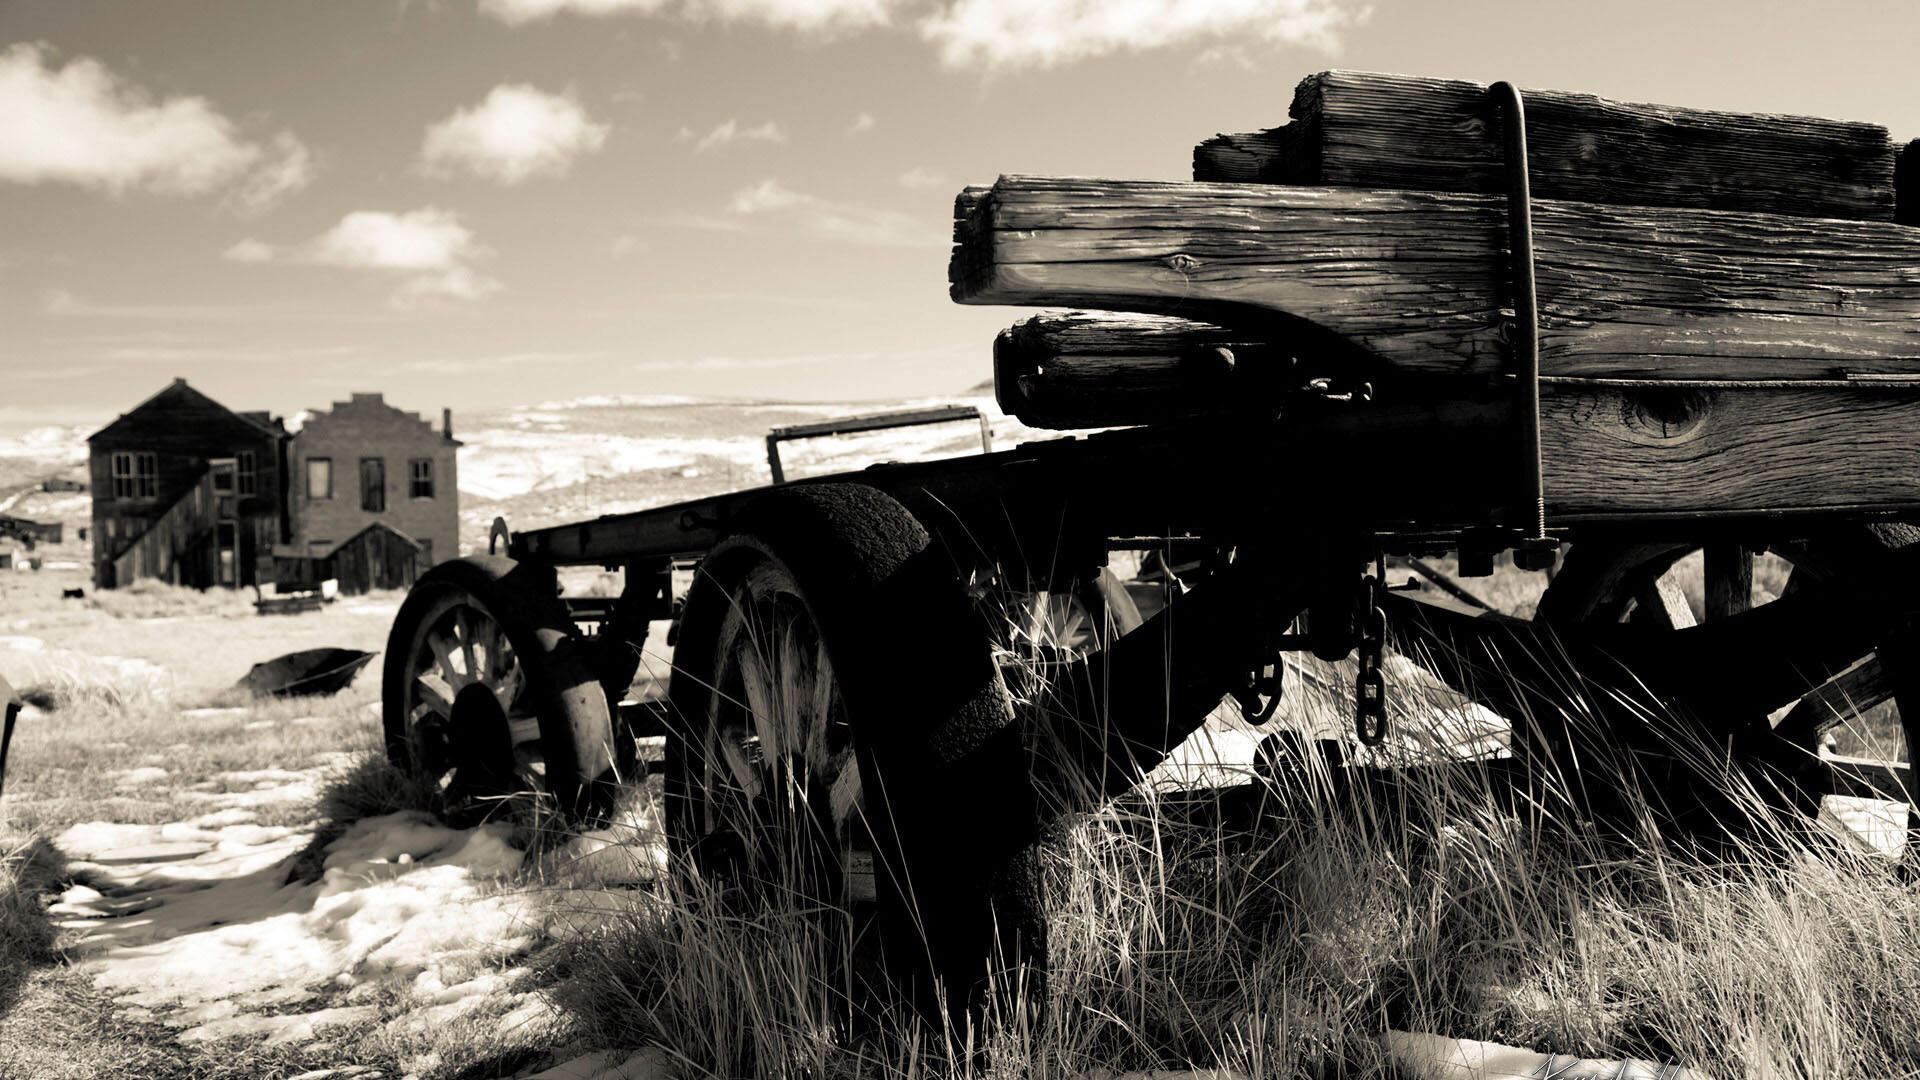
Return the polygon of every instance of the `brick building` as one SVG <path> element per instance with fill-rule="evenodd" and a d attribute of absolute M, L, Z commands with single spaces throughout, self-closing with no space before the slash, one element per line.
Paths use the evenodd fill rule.
<path fill-rule="evenodd" d="M 284 554 L 298 558 L 372 561 L 373 587 L 399 573 L 392 565 L 397 535 L 419 546 L 423 567 L 458 554 L 457 441 L 452 437 L 450 412 L 444 412 L 440 431 L 418 415 L 387 405 L 379 393 L 354 393 L 350 399 L 311 417 L 293 438 L 289 455 L 292 534 Z"/>

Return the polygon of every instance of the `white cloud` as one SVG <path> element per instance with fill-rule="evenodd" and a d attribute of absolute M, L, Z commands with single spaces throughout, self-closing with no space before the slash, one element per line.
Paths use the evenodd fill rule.
<path fill-rule="evenodd" d="M 748 142 L 785 143 L 788 137 L 785 131 L 775 122 L 769 121 L 753 127 L 743 127 L 734 119 L 729 118 L 695 141 L 695 152 L 702 152 L 736 142 Z M 682 142 L 694 140 L 694 134 L 690 129 L 682 127 L 674 140 Z"/>
<path fill-rule="evenodd" d="M 377 211 L 357 211 L 347 214 L 334 227 L 316 239 L 311 248 L 311 261 L 327 265 L 402 270 L 436 270 L 451 267 L 478 252 L 471 233 L 451 213 L 431 207 L 399 214 Z"/>
<path fill-rule="evenodd" d="M 736 192 L 729 201 L 728 210 L 739 217 L 764 217 L 827 240 L 864 246 L 921 248 L 945 246 L 949 239 L 944 229 L 930 228 L 924 216 L 829 199 L 788 189 L 771 178 Z"/>
<path fill-rule="evenodd" d="M 819 201 L 816 197 L 796 192 L 781 185 L 775 180 L 770 178 L 735 193 L 729 203 L 729 209 L 735 214 L 754 214 L 808 205 Z"/>
<path fill-rule="evenodd" d="M 223 258 L 229 261 L 252 264 L 272 262 L 276 255 L 275 249 L 270 245 L 256 239 L 246 238 L 234 244 L 223 253 Z"/>
<path fill-rule="evenodd" d="M 356 211 L 348 213 L 330 229 L 302 245 L 283 249 L 250 238 L 238 242 L 224 254 L 229 260 L 251 263 L 274 262 L 309 264 L 379 272 L 400 279 L 392 300 L 399 306 L 430 299 L 474 300 L 501 289 L 500 283 L 476 270 L 473 264 L 491 254 L 453 214 L 433 206 L 408 212 Z"/>
<path fill-rule="evenodd" d="M 876 119 L 872 114 L 863 112 L 857 115 L 849 125 L 847 129 L 847 135 L 859 135 L 873 130 L 877 123 Z"/>
<path fill-rule="evenodd" d="M 922 166 L 917 166 L 901 173 L 897 179 L 900 186 L 913 190 L 928 190 L 948 186 L 950 182 L 945 174 L 937 170 Z"/>
<path fill-rule="evenodd" d="M 948 66 L 989 68 L 1050 67 L 1104 54 L 1227 39 L 1260 41 L 1269 44 L 1300 44 L 1331 50 L 1338 30 L 1366 14 L 1338 0 L 956 0 L 922 22 L 922 35 L 937 45 Z"/>
<path fill-rule="evenodd" d="M 849 32 L 905 23 L 912 12 L 922 36 L 935 45 L 948 66 L 993 69 L 1050 67 L 1111 53 L 1200 44 L 1295 44 L 1333 51 L 1339 30 L 1368 17 L 1364 0 L 479 0 L 479 11 L 515 27 L 568 13 L 579 16 L 656 15 L 684 22 L 746 23 L 816 35 Z M 1244 62 L 1245 52 L 1210 54 L 1208 62 Z M 662 40 L 672 58 L 678 59 L 678 44 Z M 871 125 L 857 121 L 850 132 L 866 131 Z"/>
<path fill-rule="evenodd" d="M 119 194 L 142 191 L 171 196 L 192 196 L 226 189 L 243 208 L 258 209 L 307 183 L 312 173 L 311 155 L 295 136 L 281 132 L 268 148 L 240 136 L 234 123 L 203 98 L 182 96 L 158 100 L 89 57 L 74 58 L 60 68 L 48 46 L 20 42 L 0 53 L 0 178 L 20 183 L 68 183 Z"/>
<path fill-rule="evenodd" d="M 600 149 L 611 127 L 592 120 L 578 103 L 567 96 L 548 93 L 526 84 L 503 84 L 494 87 L 480 104 L 462 109 L 428 129 L 423 140 L 420 165 L 424 171 L 441 176 L 461 170 L 512 185 L 537 176 L 563 176 L 578 156 Z"/>
<path fill-rule="evenodd" d="M 480 0 L 479 11 L 512 26 L 549 19 L 563 11 L 588 16 L 602 16 L 632 13 L 649 13 L 663 8 L 668 0 Z"/>
<path fill-rule="evenodd" d="M 892 8 L 899 6 L 901 0 L 682 0 L 681 14 L 694 20 L 712 18 L 728 22 L 747 22 L 783 29 L 822 31 L 855 29 L 883 25 L 889 22 Z"/>
<path fill-rule="evenodd" d="M 263 211 L 286 196 L 307 186 L 312 180 L 315 170 L 313 156 L 307 147 L 289 132 L 282 132 L 274 137 L 270 149 L 264 153 L 259 164 L 239 182 L 232 192 L 232 199 L 243 211 L 254 212 Z"/>
<path fill-rule="evenodd" d="M 903 5 L 904 0 L 480 0 L 479 11 L 512 26 L 547 20 L 564 12 L 587 17 L 663 13 L 670 9 L 681 20 L 753 23 L 775 28 L 817 32 L 858 29 L 889 23 L 893 9 Z"/>

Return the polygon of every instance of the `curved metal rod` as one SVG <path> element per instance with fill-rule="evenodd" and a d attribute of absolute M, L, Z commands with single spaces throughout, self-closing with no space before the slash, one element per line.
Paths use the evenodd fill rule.
<path fill-rule="evenodd" d="M 1525 525 L 1532 539 L 1545 539 L 1544 483 L 1541 460 L 1539 324 L 1537 286 L 1532 231 L 1531 197 L 1524 107 L 1521 92 L 1508 82 L 1499 81 L 1488 90 L 1500 110 L 1503 123 L 1508 190 L 1509 251 L 1514 298 L 1516 339 L 1514 349 L 1521 395 L 1520 412 L 1528 468 L 1526 475 L 1528 484 L 1522 509 L 1531 518 Z"/>

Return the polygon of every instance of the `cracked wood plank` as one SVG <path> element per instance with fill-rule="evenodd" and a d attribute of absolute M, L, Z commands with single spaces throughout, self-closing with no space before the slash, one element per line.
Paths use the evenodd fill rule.
<path fill-rule="evenodd" d="M 1532 187 L 1536 198 L 1672 207 L 1764 212 L 1807 217 L 1894 221 L 1894 147 L 1880 125 L 1787 115 L 1739 113 L 1613 101 L 1584 93 L 1524 89 Z M 1495 194 L 1506 192 L 1502 120 L 1481 83 L 1353 71 L 1329 71 L 1310 76 L 1298 85 L 1285 126 L 1260 132 L 1217 136 L 1195 147 L 1194 180 L 1395 188 Z"/>
<path fill-rule="evenodd" d="M 1268 335 L 1283 331 L 1332 353 L 1351 346 L 1398 371 L 1438 375 L 1492 375 L 1506 368 L 1505 200 L 1493 197 L 1425 192 L 1008 176 L 988 189 L 968 189 L 958 201 L 950 292 L 958 303 L 1100 308 L 1172 315 Z M 1879 222 L 1802 219 L 1762 214 L 1539 201 L 1535 208 L 1543 375 L 1669 379 L 1833 378 L 1853 374 L 1920 374 L 1920 229 Z"/>

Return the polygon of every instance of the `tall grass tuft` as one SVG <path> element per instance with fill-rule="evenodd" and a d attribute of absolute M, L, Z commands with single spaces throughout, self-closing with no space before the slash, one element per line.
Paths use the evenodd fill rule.
<path fill-rule="evenodd" d="M 1649 702 L 1570 700 L 1570 724 L 1631 713 L 1686 766 L 1674 776 L 1650 770 L 1632 753 L 1588 755 L 1571 777 L 1542 762 L 1517 786 L 1510 759 L 1438 764 L 1432 752 L 1462 720 L 1460 696 L 1403 679 L 1389 700 L 1402 739 L 1370 759 L 1377 785 L 1315 753 L 1285 759 L 1221 812 L 1151 785 L 1061 825 L 1049 847 L 1050 949 L 1045 1007 L 993 1013 L 971 1048 L 955 1047 L 904 1009 L 868 1025 L 847 1022 L 842 934 L 831 918 L 795 905 L 732 909 L 682 873 L 552 955 L 558 998 L 591 1037 L 612 1045 L 661 1044 L 696 1072 L 734 1076 L 1077 1076 L 1135 1069 L 1221 1068 L 1255 1077 L 1396 1076 L 1380 1038 L 1389 1029 L 1489 1040 L 1585 1057 L 1683 1063 L 1703 1076 L 1893 1076 L 1920 1073 L 1920 897 L 1883 858 L 1868 858 L 1791 815 L 1694 728 Z M 1715 791 L 1713 824 L 1676 824 L 1675 778 Z M 1582 788 L 1615 795 L 1604 818 L 1570 793 Z M 1324 693 L 1351 693 L 1341 668 L 1317 671 Z"/>
<path fill-rule="evenodd" d="M 65 862 L 59 851 L 43 837 L 31 834 L 0 837 L 0 997 L 11 997 L 7 992 L 23 978 L 27 968 L 51 962 L 56 957 L 56 935 L 43 907 L 43 898 L 55 889 L 65 876 Z"/>

